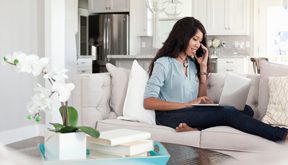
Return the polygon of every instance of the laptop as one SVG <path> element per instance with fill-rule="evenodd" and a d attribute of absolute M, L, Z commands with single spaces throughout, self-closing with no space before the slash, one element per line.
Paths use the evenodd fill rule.
<path fill-rule="evenodd" d="M 224 86 L 220 97 L 219 104 L 196 104 L 193 106 L 208 106 L 212 107 L 222 106 L 232 106 L 239 110 L 243 110 L 245 107 L 245 106 L 250 88 L 251 84 L 251 79 L 245 77 L 234 73 L 227 73 L 225 79 Z"/>

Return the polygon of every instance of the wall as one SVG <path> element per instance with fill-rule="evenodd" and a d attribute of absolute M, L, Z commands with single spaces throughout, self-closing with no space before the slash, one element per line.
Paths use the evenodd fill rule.
<path fill-rule="evenodd" d="M 2 60 L 2 56 L 17 50 L 27 53 L 33 53 L 41 55 L 44 55 L 43 50 L 44 50 L 43 31 L 44 26 L 42 21 L 43 17 L 43 13 L 38 6 L 43 6 L 43 0 L 1 0 L 0 11 L 0 28 L 1 26 L 0 35 L 0 55 Z M 6 131 L 12 129 L 34 125 L 34 123 L 25 119 L 28 114 L 26 110 L 26 104 L 32 94 L 32 89 L 36 81 L 30 74 L 19 74 L 7 66 L 0 65 L 0 73 L 1 77 L 0 94 L 1 109 L 0 122 L 0 132 Z"/>

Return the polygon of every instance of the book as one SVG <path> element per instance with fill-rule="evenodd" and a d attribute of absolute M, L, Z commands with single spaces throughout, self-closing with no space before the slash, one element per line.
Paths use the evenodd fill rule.
<path fill-rule="evenodd" d="M 87 136 L 87 141 L 89 141 L 91 143 L 106 145 L 114 146 L 117 145 L 131 142 L 139 140 L 145 140 L 150 138 L 151 137 L 151 133 L 149 132 L 134 130 L 130 129 L 113 129 L 115 130 L 104 131 L 100 131 L 100 135 L 98 138 L 90 137 L 92 136 Z"/>
<path fill-rule="evenodd" d="M 143 156 L 146 154 L 147 157 L 147 152 L 151 151 L 154 149 L 153 140 L 137 140 L 139 141 L 135 141 L 118 145 L 114 146 L 111 146 L 93 143 L 89 143 L 89 140 L 87 143 L 87 148 L 89 148 L 91 150 L 99 152 L 106 154 L 117 155 L 123 157 L 139 156 Z"/>

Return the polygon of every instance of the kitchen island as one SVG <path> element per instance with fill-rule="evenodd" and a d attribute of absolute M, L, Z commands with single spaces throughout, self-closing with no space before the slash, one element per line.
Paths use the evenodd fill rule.
<path fill-rule="evenodd" d="M 210 56 L 210 72 L 222 72 L 224 73 L 229 72 L 233 72 L 237 73 L 242 74 L 248 73 L 249 69 L 248 65 L 251 62 L 247 59 L 251 57 L 250 56 L 242 55 L 222 55 L 220 56 Z M 151 62 L 155 55 L 108 55 L 107 57 L 109 62 L 110 62 L 116 65 L 116 66 L 128 69 L 131 69 L 132 64 L 134 60 L 138 60 L 136 61 L 147 71 L 149 70 L 149 66 Z"/>
<path fill-rule="evenodd" d="M 149 70 L 149 66 L 151 62 L 155 55 L 107 55 L 107 57 L 108 61 L 114 64 L 119 67 L 125 68 L 130 70 L 133 62 L 135 60 L 147 71 Z"/>

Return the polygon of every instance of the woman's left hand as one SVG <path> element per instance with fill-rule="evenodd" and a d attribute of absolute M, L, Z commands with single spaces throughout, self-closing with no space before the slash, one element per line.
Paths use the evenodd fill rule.
<path fill-rule="evenodd" d="M 196 54 L 194 56 L 199 64 L 201 68 L 201 66 L 207 66 L 208 58 L 208 49 L 202 44 L 200 45 L 203 50 L 204 50 L 204 54 L 200 57 L 197 57 Z"/>

